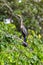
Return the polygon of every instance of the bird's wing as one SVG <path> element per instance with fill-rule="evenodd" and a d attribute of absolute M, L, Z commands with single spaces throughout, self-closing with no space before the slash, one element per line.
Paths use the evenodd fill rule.
<path fill-rule="evenodd" d="M 23 27 L 23 32 L 26 36 L 27 35 L 27 31 L 25 27 Z"/>

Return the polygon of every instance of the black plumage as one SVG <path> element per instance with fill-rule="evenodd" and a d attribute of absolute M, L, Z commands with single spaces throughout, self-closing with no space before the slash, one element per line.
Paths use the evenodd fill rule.
<path fill-rule="evenodd" d="M 27 30 L 24 25 L 23 22 L 22 16 L 21 18 L 21 23 L 20 27 L 22 34 L 24 38 L 23 46 L 24 44 L 25 48 L 27 46 L 26 39 L 27 34 Z"/>

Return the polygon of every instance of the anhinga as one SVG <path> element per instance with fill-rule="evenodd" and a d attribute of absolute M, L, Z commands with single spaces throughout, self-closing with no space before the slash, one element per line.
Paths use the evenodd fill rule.
<path fill-rule="evenodd" d="M 19 20 L 20 24 L 20 29 L 24 38 L 23 46 L 24 44 L 25 48 L 27 46 L 26 39 L 27 34 L 27 30 L 24 25 L 23 23 L 23 19 L 22 16 L 18 15 L 20 18 L 20 22 Z"/>

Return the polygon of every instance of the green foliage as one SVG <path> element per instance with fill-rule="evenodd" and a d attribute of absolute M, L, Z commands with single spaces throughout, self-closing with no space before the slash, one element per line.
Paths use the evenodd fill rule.
<path fill-rule="evenodd" d="M 40 33 L 40 29 L 41 31 L 43 27 L 43 22 L 42 24 L 43 20 L 42 21 L 43 17 L 43 1 L 41 0 L 42 1 L 37 0 L 37 2 L 34 1 L 36 0 L 31 1 L 33 0 L 21 0 L 21 3 L 19 3 L 19 0 L 6 0 L 7 4 L 9 1 L 9 5 L 13 10 L 14 15 L 15 14 L 19 14 L 23 16 L 23 19 L 26 27 L 29 29 L 30 26 L 30 28 L 35 30 L 35 32 Z M 4 8 L 3 3 L 4 5 L 3 1 L 1 4 L 0 2 L 0 13 L 1 11 L 0 16 L 0 20 L 2 20 L 5 16 L 6 18 L 10 15 L 8 13 L 10 12 L 8 8 L 5 6 Z M 0 1 L 1 1 L 2 0 L 0 0 Z M 3 18 L 3 16 L 4 16 L 4 17 Z M 17 25 L 17 22 L 16 23 Z"/>
<path fill-rule="evenodd" d="M 11 11 L 5 6 L 5 3 L 1 2 L 2 1 L 4 1 L 4 0 L 0 0 L 0 59 L 0 65 L 43 65 L 43 31 L 42 33 L 43 29 L 43 0 L 38 1 L 40 0 L 22 0 L 20 4 L 19 1 L 20 0 L 5 0 L 5 2 L 9 5 L 7 6 L 9 6 L 13 9 L 13 13 L 16 14 L 18 14 L 23 16 L 23 21 L 28 30 L 29 35 L 28 33 L 27 39 L 28 47 L 24 47 L 22 44 L 23 42 L 20 38 L 20 36 L 23 40 L 23 37 L 21 37 L 21 32 L 18 32 L 17 28 L 18 28 L 19 30 L 19 26 L 16 20 L 16 18 L 14 18 L 15 25 L 13 24 L 5 24 L 1 21 L 4 21 L 2 20 L 9 17 L 9 13 L 8 15 L 9 12 L 11 15 Z M 14 38 L 14 35 L 18 36 Z M 41 30 L 41 35 L 40 33 Z M 17 27 L 16 26 L 17 24 Z"/>
<path fill-rule="evenodd" d="M 8 24 L 0 23 L 0 60 L 1 64 L 0 65 L 43 65 L 43 43 L 41 39 L 41 35 L 40 34 L 38 35 L 37 36 L 34 30 L 28 30 L 29 34 L 27 37 L 27 39 L 28 47 L 24 47 L 22 44 L 22 40 L 20 40 L 18 39 L 21 34 L 22 33 L 17 32 L 16 30 L 16 26 L 12 24 Z M 16 35 L 18 36 L 17 40 L 16 37 L 14 38 L 11 36 Z M 9 35 L 8 36 L 8 34 L 9 34 Z"/>

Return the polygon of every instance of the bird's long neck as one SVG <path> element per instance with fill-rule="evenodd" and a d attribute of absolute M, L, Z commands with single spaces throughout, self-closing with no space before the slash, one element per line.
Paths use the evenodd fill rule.
<path fill-rule="evenodd" d="M 23 19 L 21 15 L 19 15 L 17 16 L 21 19 L 19 19 L 20 25 L 21 30 L 24 26 Z"/>
<path fill-rule="evenodd" d="M 21 23 L 20 28 L 24 28 L 22 27 L 24 26 L 22 20 Z"/>
<path fill-rule="evenodd" d="M 22 30 L 23 26 L 24 26 L 22 16 L 21 19 L 21 23 L 20 27 Z"/>

